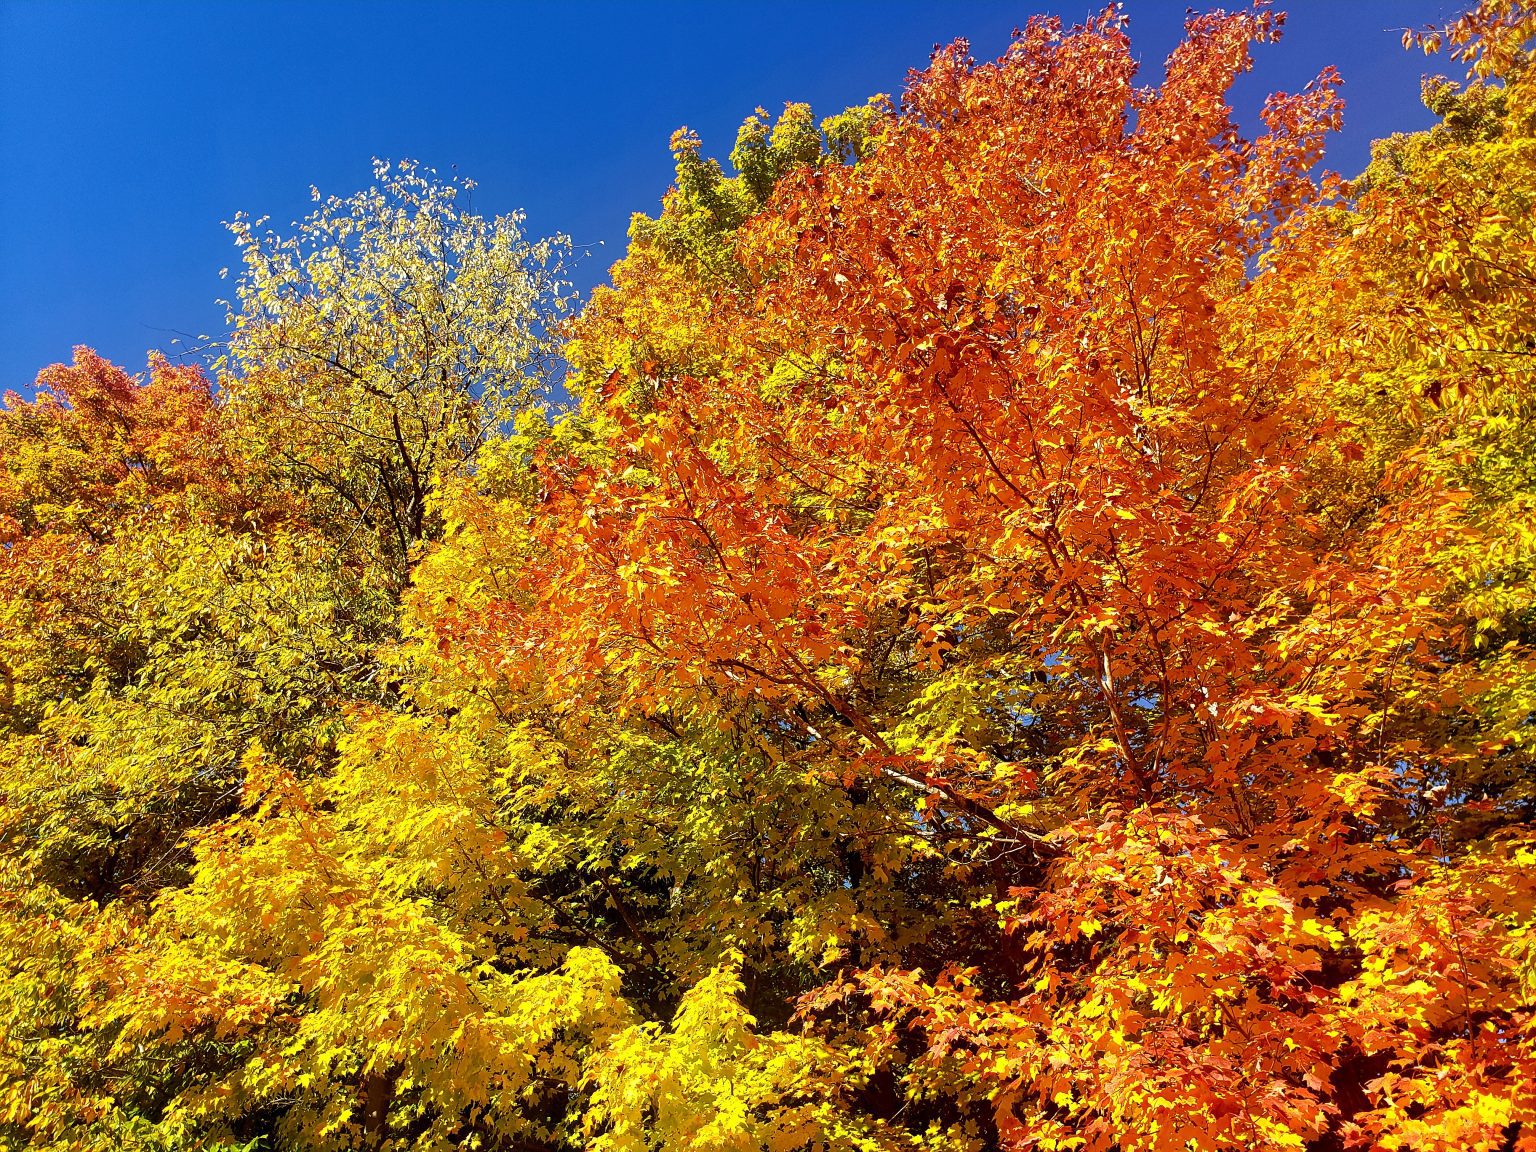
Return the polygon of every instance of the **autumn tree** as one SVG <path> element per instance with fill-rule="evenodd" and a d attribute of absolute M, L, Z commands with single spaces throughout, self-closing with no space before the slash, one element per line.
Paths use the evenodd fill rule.
<path fill-rule="evenodd" d="M 304 781 L 334 774 L 350 708 L 395 699 L 380 646 L 391 637 L 412 551 L 433 529 L 426 502 L 440 478 L 468 468 L 477 449 L 535 393 L 555 291 L 548 246 L 523 244 L 512 220 L 487 222 L 452 203 L 456 191 L 408 167 L 370 193 L 325 204 L 292 241 L 257 236 L 246 220 L 235 226 L 247 260 L 231 349 L 216 386 L 201 371 L 156 360 L 141 381 L 87 352 L 42 374 L 36 403 L 11 395 L 0 417 L 4 584 L 0 586 L 0 644 L 7 684 L 2 736 L 11 768 L 0 790 L 0 947 L 3 957 L 0 1139 L 8 1146 L 189 1146 L 203 1141 L 166 1104 L 247 1059 L 223 1040 L 230 1021 L 192 1035 L 167 1062 L 126 1029 L 125 973 L 143 972 L 160 927 L 146 926 L 158 904 L 197 899 L 197 846 L 240 815 L 265 778 L 253 765 Z M 226 1137 L 268 1132 L 272 1120 L 249 1114 Z M 227 966 L 199 970 L 232 979 Z"/>
<path fill-rule="evenodd" d="M 1340 391 L 1336 283 L 1316 297 L 1318 264 L 1344 269 L 1359 255 L 1309 175 L 1340 109 L 1331 78 L 1267 105 L 1267 134 L 1250 143 L 1232 126 L 1224 92 L 1279 21 L 1263 11 L 1194 19 L 1159 88 L 1138 88 L 1122 24 L 1111 15 L 1075 31 L 1037 20 L 995 66 L 942 52 L 858 165 L 786 173 L 765 210 L 729 235 L 746 289 L 689 296 L 681 318 L 657 304 L 588 314 L 583 350 L 630 331 L 666 334 L 638 364 L 608 357 L 583 416 L 602 438 L 546 454 L 546 509 L 513 590 L 478 609 L 456 604 L 438 630 L 443 646 L 518 683 L 554 684 L 563 744 L 586 745 L 618 716 L 679 750 L 726 735 L 730 763 L 755 783 L 788 768 L 808 792 L 796 807 L 830 814 L 838 852 L 823 872 L 838 909 L 815 932 L 800 1020 L 863 1073 L 831 1084 L 835 1110 L 885 1126 L 1020 1147 L 1502 1146 L 1529 1114 L 1528 848 L 1520 837 L 1423 837 L 1438 820 L 1472 817 L 1480 800 L 1448 786 L 1470 754 L 1500 756 L 1471 692 L 1456 688 L 1469 621 L 1450 558 L 1475 551 L 1498 492 L 1473 512 L 1456 475 L 1425 466 L 1418 438 L 1363 421 Z M 757 818 L 714 803 L 706 826 L 750 839 Z M 1512 277 L 1500 298 L 1519 308 L 1526 298 Z M 673 879 L 669 907 L 698 889 Z"/>
<path fill-rule="evenodd" d="M 431 532 L 429 500 L 440 474 L 467 466 L 480 445 L 548 385 L 548 324 L 557 317 L 563 296 L 558 259 L 565 242 L 525 240 L 518 215 L 484 219 L 467 208 L 472 181 L 443 180 L 409 162 L 393 167 L 380 161 L 375 168 L 376 186 L 349 198 L 327 197 L 291 236 L 281 237 L 242 215 L 231 224 L 246 269 L 237 286 L 225 388 L 246 438 L 279 463 L 286 482 L 348 534 L 370 542 L 401 577 L 409 550 Z"/>

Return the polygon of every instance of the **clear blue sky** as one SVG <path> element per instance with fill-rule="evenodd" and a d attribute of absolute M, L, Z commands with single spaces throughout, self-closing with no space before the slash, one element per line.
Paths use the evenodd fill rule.
<path fill-rule="evenodd" d="M 1101 6 L 1081 0 L 885 0 L 608 2 L 329 0 L 0 0 L 0 388 L 28 392 L 35 372 L 82 342 L 138 371 L 151 347 L 171 351 L 176 332 L 217 334 L 223 326 L 219 269 L 236 261 L 222 222 L 240 210 L 283 224 L 309 210 L 308 188 L 346 195 L 370 182 L 370 157 L 411 158 L 476 179 L 475 208 L 489 214 L 523 207 L 532 233 L 566 232 L 593 252 L 576 270 L 580 288 L 599 282 L 622 251 L 629 213 L 653 209 L 672 176 L 666 140 L 680 124 L 696 129 L 714 155 L 728 153 L 737 124 L 754 108 L 804 99 L 822 116 L 881 91 L 898 93 L 908 69 L 922 66 L 934 44 L 968 36 L 977 57 L 995 57 L 1032 12 L 1053 11 L 1074 22 Z M 1371 138 L 1429 123 L 1417 100 L 1419 75 L 1452 67 L 1400 49 L 1401 30 L 1453 15 L 1456 0 L 1290 0 L 1286 39 L 1266 49 L 1236 95 L 1239 115 L 1251 124 L 1266 90 L 1298 88 L 1330 62 L 1346 77 L 1347 121 L 1327 166 L 1351 175 L 1364 166 Z M 1136 49 L 1151 79 L 1181 30 L 1187 0 L 1126 0 Z"/>

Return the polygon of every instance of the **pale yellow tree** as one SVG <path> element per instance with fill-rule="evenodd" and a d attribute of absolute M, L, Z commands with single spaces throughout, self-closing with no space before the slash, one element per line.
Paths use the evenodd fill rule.
<path fill-rule="evenodd" d="M 232 332 L 221 382 L 238 423 L 280 473 L 332 519 L 343 540 L 365 542 L 398 578 L 411 547 L 432 532 L 429 498 L 439 474 L 463 468 L 487 437 L 548 386 L 553 363 L 547 328 L 563 309 L 562 239 L 527 241 L 519 213 L 486 219 L 469 210 L 472 180 L 441 180 L 417 164 L 375 161 L 375 186 L 347 198 L 313 196 L 319 207 L 284 238 L 242 214 L 230 225 L 245 264 L 229 314 Z"/>

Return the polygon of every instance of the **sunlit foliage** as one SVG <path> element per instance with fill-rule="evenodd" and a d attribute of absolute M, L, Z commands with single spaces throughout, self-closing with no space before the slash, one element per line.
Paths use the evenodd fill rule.
<path fill-rule="evenodd" d="M 323 203 L 288 239 L 236 222 L 243 260 L 230 353 L 213 375 L 156 360 L 139 380 L 84 350 L 0 410 L 0 741 L 0 1148 L 83 1149 L 1083 1150 L 1536 1150 L 1536 422 L 1536 120 L 1533 12 L 1520 0 L 1491 0 L 1417 42 L 1471 69 L 1423 86 L 1436 128 L 1384 141 L 1352 184 L 1317 169 L 1342 107 L 1335 73 L 1268 102 L 1257 140 L 1235 128 L 1227 93 L 1283 24 L 1267 7 L 1192 17 L 1157 86 L 1139 83 L 1126 20 L 1114 9 L 1077 28 L 1035 18 L 993 64 L 948 47 L 904 91 L 818 122 L 803 104 L 745 121 L 726 170 L 686 131 L 673 138 L 678 182 L 577 317 L 564 317 L 558 243 L 532 243 L 417 167 L 379 167 L 375 190 Z M 568 407 L 542 399 L 555 362 L 567 366 Z"/>

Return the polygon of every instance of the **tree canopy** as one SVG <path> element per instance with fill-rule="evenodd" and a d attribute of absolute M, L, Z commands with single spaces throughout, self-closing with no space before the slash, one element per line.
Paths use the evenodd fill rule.
<path fill-rule="evenodd" d="M 858 1150 L 1155 1152 L 1536 1149 L 1536 78 L 1536 13 L 1522 0 L 1487 0 L 1416 43 L 1469 69 L 1423 86 L 1434 129 L 1381 141 L 1357 180 L 1318 173 L 1342 109 L 1336 73 L 1268 101 L 1257 139 L 1237 130 L 1227 94 L 1284 23 L 1268 6 L 1192 17 L 1157 86 L 1139 81 L 1126 19 L 1114 8 L 1077 27 L 1035 17 L 996 62 L 946 47 L 904 89 L 818 122 L 804 104 L 747 118 L 725 171 L 685 129 L 672 140 L 678 179 L 599 291 L 570 316 L 557 241 L 527 241 L 516 218 L 475 217 L 459 185 L 412 165 L 378 166 L 374 189 L 320 206 L 286 238 L 243 218 L 229 354 L 206 371 L 157 359 L 137 378 L 82 348 L 0 409 L 0 1149 Z M 562 366 L 569 404 L 545 388 Z"/>

